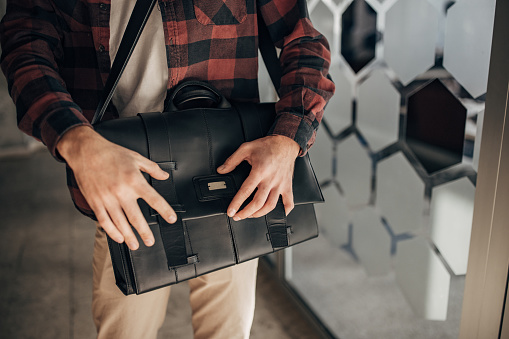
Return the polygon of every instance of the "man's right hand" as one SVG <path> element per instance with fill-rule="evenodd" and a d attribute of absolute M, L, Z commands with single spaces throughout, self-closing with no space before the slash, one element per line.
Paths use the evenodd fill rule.
<path fill-rule="evenodd" d="M 140 247 L 130 225 L 134 227 L 147 246 L 152 246 L 154 242 L 154 237 L 137 203 L 137 199 L 142 198 L 165 219 L 170 223 L 174 223 L 177 218 L 175 213 L 168 203 L 148 184 L 140 171 L 144 172 L 158 180 L 166 180 L 170 175 L 161 169 L 157 164 L 135 152 L 110 142 L 101 136 L 91 128 L 87 126 L 80 126 L 67 131 L 62 137 L 57 146 L 58 151 L 73 171 L 79 187 L 83 195 L 94 212 L 100 225 L 112 239 L 119 243 L 125 242 L 132 251 Z"/>

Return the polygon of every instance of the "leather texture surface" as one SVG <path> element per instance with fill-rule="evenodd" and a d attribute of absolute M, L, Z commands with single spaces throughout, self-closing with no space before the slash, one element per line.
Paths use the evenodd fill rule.
<path fill-rule="evenodd" d="M 255 258 L 318 236 L 318 230 L 313 203 L 322 202 L 323 197 L 307 155 L 296 160 L 293 184 L 296 207 L 286 218 L 282 204 L 266 216 L 238 221 L 234 221 L 226 215 L 226 209 L 237 190 L 249 174 L 250 166 L 244 162 L 228 175 L 218 175 L 216 170 L 242 143 L 265 136 L 275 117 L 274 104 L 242 104 L 232 103 L 226 108 L 196 108 L 160 113 L 144 113 L 134 117 L 103 122 L 95 126 L 96 131 L 107 139 L 137 152 L 159 163 L 172 175 L 167 181 L 158 181 L 147 178 L 156 190 L 176 209 L 179 221 L 174 225 L 167 224 L 144 202 L 140 200 L 140 207 L 155 236 L 155 245 L 146 248 L 140 238 L 140 248 L 134 252 L 125 245 L 108 240 L 117 284 L 124 294 L 140 294 Z"/>

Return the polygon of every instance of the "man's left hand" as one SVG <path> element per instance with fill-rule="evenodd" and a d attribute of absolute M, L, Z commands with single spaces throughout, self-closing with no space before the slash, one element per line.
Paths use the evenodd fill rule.
<path fill-rule="evenodd" d="M 294 207 L 292 181 L 295 161 L 300 151 L 300 146 L 293 140 L 285 136 L 276 135 L 262 138 L 242 144 L 216 171 L 220 174 L 225 174 L 231 172 L 245 159 L 252 167 L 250 173 L 228 207 L 227 214 L 236 221 L 250 217 L 261 217 L 274 209 L 281 195 L 287 216 Z M 252 201 L 240 211 L 238 211 L 247 198 L 257 189 Z"/>

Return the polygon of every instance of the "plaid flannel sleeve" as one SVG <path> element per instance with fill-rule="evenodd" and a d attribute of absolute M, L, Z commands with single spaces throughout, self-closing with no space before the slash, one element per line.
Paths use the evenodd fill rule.
<path fill-rule="evenodd" d="M 49 1 L 35 0 L 9 0 L 7 4 L 6 14 L 0 25 L 0 34 L 2 51 L 1 66 L 7 80 L 10 94 L 16 106 L 18 127 L 24 132 L 43 142 L 54 156 L 59 160 L 56 150 L 56 146 L 61 137 L 67 130 L 80 125 L 89 125 L 80 108 L 73 101 L 67 90 L 64 82 L 58 72 L 57 60 L 63 56 L 62 47 L 58 27 L 58 19 L 54 9 Z"/>
<path fill-rule="evenodd" d="M 313 27 L 309 17 L 305 0 L 258 0 L 258 6 L 269 31 L 271 38 L 276 46 L 281 49 L 280 60 L 283 72 L 279 94 L 280 99 L 276 105 L 277 117 L 269 133 L 273 135 L 282 135 L 292 138 L 301 146 L 301 155 L 304 155 L 314 142 L 318 126 L 322 118 L 324 107 L 335 91 L 335 87 L 328 73 L 331 57 L 328 43 L 325 37 Z"/>

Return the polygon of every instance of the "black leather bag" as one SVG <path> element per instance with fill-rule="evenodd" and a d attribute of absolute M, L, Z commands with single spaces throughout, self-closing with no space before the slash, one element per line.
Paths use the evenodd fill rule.
<path fill-rule="evenodd" d="M 324 200 L 307 155 L 296 160 L 293 184 L 295 209 L 286 217 L 281 199 L 273 211 L 263 217 L 235 221 L 226 215 L 227 207 L 250 171 L 250 166 L 244 162 L 228 175 L 218 175 L 216 169 L 243 143 L 265 136 L 275 118 L 274 103 L 255 104 L 230 102 L 208 83 L 192 81 L 181 84 L 172 92 L 166 112 L 144 113 L 134 117 L 117 119 L 99 123 L 120 76 L 155 1 L 138 0 L 125 33 L 105 89 L 104 98 L 98 108 L 94 121 L 95 130 L 109 140 L 137 152 L 159 164 L 162 169 L 170 173 L 170 179 L 161 182 L 146 176 L 151 185 L 167 200 L 177 213 L 178 219 L 175 224 L 169 224 L 143 201 L 139 201 L 140 207 L 155 237 L 155 245 L 147 248 L 136 232 L 140 245 L 139 250 L 131 251 L 124 243 L 120 244 L 107 237 L 117 285 L 125 295 L 143 293 L 233 265 L 294 245 L 317 236 L 318 230 L 313 204 Z M 138 11 L 147 14 L 144 16 L 134 15 Z"/>

